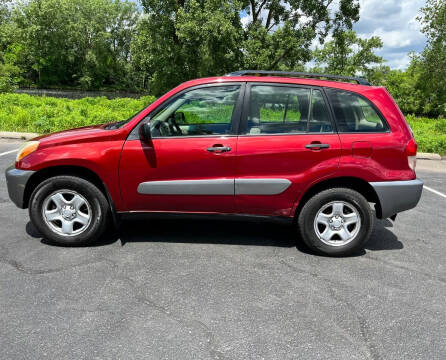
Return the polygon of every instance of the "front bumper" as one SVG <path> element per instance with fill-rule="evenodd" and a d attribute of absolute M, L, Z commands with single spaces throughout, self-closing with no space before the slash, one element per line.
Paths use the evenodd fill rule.
<path fill-rule="evenodd" d="M 18 207 L 23 209 L 27 207 L 27 204 L 24 203 L 24 195 L 26 186 L 31 176 L 36 172 L 34 171 L 16 169 L 14 165 L 13 165 L 6 169 L 5 173 L 7 184 L 9 197 Z"/>
<path fill-rule="evenodd" d="M 402 181 L 376 182 L 372 182 L 370 183 L 376 192 L 380 202 L 380 211 L 377 211 L 377 218 L 384 219 L 390 217 L 400 212 L 414 208 L 418 203 L 422 194 L 423 182 L 417 179 L 416 180 Z"/>

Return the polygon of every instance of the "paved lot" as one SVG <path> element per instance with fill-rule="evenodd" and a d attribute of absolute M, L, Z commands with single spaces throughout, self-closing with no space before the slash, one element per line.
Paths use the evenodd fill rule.
<path fill-rule="evenodd" d="M 308 254 L 301 244 L 295 245 L 295 232 L 290 226 L 254 222 L 198 221 L 149 221 L 128 223 L 122 233 L 97 246 L 81 248 L 65 248 L 48 245 L 39 236 L 29 222 L 27 211 L 18 209 L 8 199 L 4 177 L 0 175 L 0 359 L 206 359 L 446 359 L 446 199 L 426 190 L 417 209 L 400 214 L 394 224 L 388 220 L 378 222 L 372 237 L 364 252 L 349 258 L 333 259 Z M 431 188 L 446 193 L 446 164 L 419 162 L 419 177 Z M 13 161 L 15 154 L 0 155 L 1 172 Z M 18 147 L 18 143 L 0 141 L 0 154 Z"/>

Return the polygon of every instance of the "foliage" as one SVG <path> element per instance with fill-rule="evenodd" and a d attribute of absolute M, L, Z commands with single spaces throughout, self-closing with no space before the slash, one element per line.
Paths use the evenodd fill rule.
<path fill-rule="evenodd" d="M 108 101 L 105 97 L 95 98 L 86 98 L 75 100 L 47 97 L 30 96 L 25 94 L 0 94 L 0 131 L 19 131 L 43 133 L 48 133 L 65 129 L 122 120 L 131 116 L 155 100 L 154 96 L 147 96 L 137 99 L 121 98 Z M 405 118 L 413 130 L 419 146 L 419 151 L 428 152 L 435 152 L 446 156 L 446 119 L 437 119 L 421 118 L 410 115 Z M 271 121 L 283 121 L 283 114 L 264 108 L 264 116 Z M 218 109 L 217 122 L 225 122 L 232 111 L 231 107 Z M 301 116 L 297 111 L 292 117 L 297 120 Z M 207 124 L 207 118 L 199 121 Z"/>
<path fill-rule="evenodd" d="M 419 79 L 418 86 L 426 96 L 426 103 L 424 113 L 436 116 L 446 116 L 446 21 L 446 3 L 442 0 L 427 0 L 427 5 L 421 10 L 424 16 L 420 19 L 423 26 L 422 30 L 428 38 L 428 43 L 422 54 L 422 60 L 421 75 Z"/>
<path fill-rule="evenodd" d="M 132 54 L 135 68 L 144 76 L 140 84 L 148 88 L 154 93 L 158 95 L 186 80 L 196 77 L 201 77 L 232 70 L 234 65 L 240 62 L 241 54 L 237 47 L 242 39 L 242 35 L 239 12 L 241 7 L 237 2 L 213 0 L 199 1 L 194 0 L 176 1 L 142 0 L 142 5 L 145 11 L 145 15 L 139 23 L 136 37 L 132 44 Z"/>
<path fill-rule="evenodd" d="M 126 119 L 142 109 L 155 100 L 154 96 L 147 96 L 136 99 L 122 98 L 109 100 L 104 97 L 94 98 L 86 98 L 75 100 L 47 97 L 30 96 L 25 94 L 0 94 L 0 130 L 9 131 L 18 131 L 44 133 L 48 133 L 65 129 L 90 125 L 117 121 Z"/>
<path fill-rule="evenodd" d="M 376 49 L 382 48 L 383 44 L 380 38 L 375 36 L 368 39 L 363 39 L 357 36 L 354 31 L 344 31 L 339 33 L 337 37 L 330 41 L 326 42 L 322 48 L 317 48 L 314 52 L 314 58 L 316 65 L 322 69 L 322 72 L 333 74 L 340 74 L 349 76 L 362 75 L 368 77 L 372 75 L 375 66 L 382 64 L 383 58 L 375 54 Z"/>
<path fill-rule="evenodd" d="M 304 0 L 298 1 L 258 0 L 185 0 L 175 1 L 141 0 L 145 15 L 139 24 L 137 34 L 132 46 L 132 54 L 135 67 L 143 76 L 141 83 L 157 96 L 183 80 L 212 75 L 219 75 L 242 68 L 259 69 L 292 69 L 300 67 L 312 57 L 310 47 L 314 39 L 323 41 L 330 32 L 335 38 L 344 28 L 351 29 L 353 23 L 359 19 L 359 6 L 357 1 L 341 0 L 335 3 L 331 0 Z M 243 24 L 239 14 L 244 15 Z"/>
<path fill-rule="evenodd" d="M 130 41 L 138 14 L 136 5 L 128 1 L 102 0 L 29 0 L 18 2 L 14 8 L 11 19 L 17 29 L 16 33 L 17 41 L 20 45 L 19 65 L 29 82 L 38 86 L 63 85 L 81 86 L 88 89 L 128 84 L 128 79 L 130 52 Z"/>
<path fill-rule="evenodd" d="M 441 119 L 419 118 L 412 116 L 407 116 L 406 119 L 414 132 L 415 138 L 419 146 L 418 151 L 423 152 L 438 153 L 442 155 L 446 155 L 446 119 Z"/>

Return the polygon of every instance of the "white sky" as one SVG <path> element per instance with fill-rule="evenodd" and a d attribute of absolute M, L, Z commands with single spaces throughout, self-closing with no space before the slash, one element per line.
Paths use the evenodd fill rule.
<path fill-rule="evenodd" d="M 381 56 L 386 60 L 386 64 L 393 68 L 402 69 L 408 65 L 409 59 L 407 55 L 410 51 L 421 52 L 425 46 L 426 40 L 424 36 L 420 31 L 420 25 L 416 18 L 420 13 L 420 8 L 425 5 L 425 0 L 360 0 L 361 9 L 359 22 L 354 25 L 354 29 L 361 37 L 366 38 L 376 35 L 382 39 L 384 46 L 377 54 Z"/>
<path fill-rule="evenodd" d="M 372 36 L 379 36 L 383 42 L 383 48 L 376 53 L 384 58 L 385 64 L 395 69 L 403 69 L 408 66 L 409 60 L 408 53 L 412 51 L 419 53 L 423 50 L 426 42 L 424 35 L 420 31 L 420 24 L 415 18 L 420 15 L 420 8 L 425 5 L 426 0 L 360 0 L 360 20 L 354 25 L 354 29 L 361 38 L 369 38 Z M 245 26 L 249 19 L 245 13 L 241 13 L 242 22 Z M 315 41 L 314 45 L 319 45 L 319 41 Z M 333 3 L 336 4 L 337 0 Z"/>

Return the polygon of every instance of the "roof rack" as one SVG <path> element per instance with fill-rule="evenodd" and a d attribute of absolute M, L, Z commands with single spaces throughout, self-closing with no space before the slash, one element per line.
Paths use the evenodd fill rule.
<path fill-rule="evenodd" d="M 280 76 L 294 77 L 305 78 L 315 78 L 333 80 L 341 80 L 350 82 L 354 81 L 361 85 L 371 85 L 365 78 L 359 77 L 351 77 L 338 75 L 322 74 L 303 72 L 294 72 L 278 71 L 256 70 L 241 70 L 224 75 L 227 76 L 243 76 L 247 75 Z"/>

